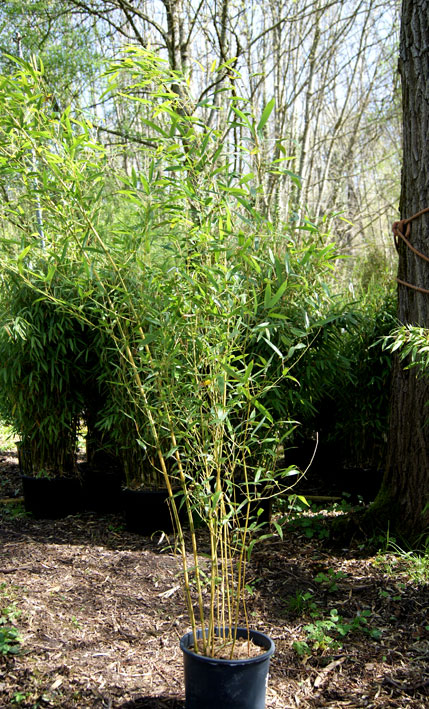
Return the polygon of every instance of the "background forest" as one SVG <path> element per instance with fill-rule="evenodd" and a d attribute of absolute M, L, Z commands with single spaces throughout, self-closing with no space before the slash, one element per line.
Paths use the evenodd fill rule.
<path fill-rule="evenodd" d="M 271 121 L 265 127 L 254 156 L 235 150 L 235 168 L 238 174 L 251 174 L 257 201 L 271 221 L 293 223 L 306 216 L 332 229 L 332 237 L 344 252 L 354 256 L 354 263 L 370 263 L 376 269 L 392 262 L 389 224 L 395 215 L 399 195 L 400 135 L 400 105 L 397 60 L 399 3 L 395 0 L 347 2 L 297 1 L 266 2 L 220 0 L 193 2 L 185 0 L 70 0 L 63 2 L 56 0 L 7 0 L 0 10 L 0 47 L 9 54 L 17 56 L 17 33 L 21 33 L 24 56 L 28 59 L 34 53 L 43 60 L 46 81 L 60 110 L 69 104 L 92 119 L 100 140 L 113 150 L 119 143 L 130 148 L 121 154 L 125 171 L 139 168 L 137 149 L 147 133 L 142 103 L 125 103 L 119 95 L 101 98 L 106 84 L 99 76 L 106 62 L 118 57 L 124 44 L 149 48 L 168 61 L 171 68 L 182 72 L 188 81 L 188 110 L 197 114 L 208 125 L 221 130 L 225 115 L 218 109 L 222 104 L 222 89 L 233 84 L 237 97 L 243 97 L 251 114 L 259 116 L 270 101 L 276 105 Z M 232 150 L 243 141 L 245 126 L 239 122 L 226 136 Z M 287 177 L 288 168 L 300 177 L 293 185 Z M 10 61 L 2 59 L 3 72 L 12 69 Z"/>

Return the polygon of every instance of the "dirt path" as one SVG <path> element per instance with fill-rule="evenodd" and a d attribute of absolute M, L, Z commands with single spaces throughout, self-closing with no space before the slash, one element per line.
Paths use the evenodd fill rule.
<path fill-rule="evenodd" d="M 124 531 L 121 516 L 84 514 L 56 521 L 42 521 L 13 514 L 15 504 L 0 504 L 0 608 L 8 608 L 2 618 L 19 629 L 22 641 L 20 655 L 0 655 L 0 707 L 105 709 L 172 708 L 185 707 L 179 638 L 188 628 L 180 586 L 179 561 L 159 536 L 151 540 Z M 272 662 L 267 697 L 267 709 L 331 707 L 423 708 L 429 706 L 429 619 L 428 615 L 429 587 L 408 581 L 398 566 L 392 578 L 374 557 L 365 557 L 360 550 L 346 549 L 335 553 L 326 549 L 326 543 L 292 532 L 283 541 L 276 537 L 262 544 L 254 554 L 249 572 L 254 594 L 248 597 L 251 626 L 269 633 L 277 645 Z M 19 479 L 14 458 L 3 454 L 0 463 L 2 497 L 19 495 Z"/>

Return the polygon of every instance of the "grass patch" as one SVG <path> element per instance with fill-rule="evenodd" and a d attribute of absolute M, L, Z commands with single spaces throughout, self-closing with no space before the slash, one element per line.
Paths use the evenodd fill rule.
<path fill-rule="evenodd" d="M 376 565 L 382 568 L 385 573 L 396 578 L 400 575 L 403 580 L 407 580 L 417 584 L 425 584 L 429 583 L 429 535 L 422 540 L 422 546 L 418 549 L 403 549 L 394 537 L 392 537 L 388 534 L 382 549 L 378 553 L 375 562 Z"/>

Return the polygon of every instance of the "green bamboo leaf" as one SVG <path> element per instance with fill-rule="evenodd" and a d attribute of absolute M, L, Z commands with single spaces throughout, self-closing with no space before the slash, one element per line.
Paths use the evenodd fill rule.
<path fill-rule="evenodd" d="M 247 366 L 242 379 L 243 383 L 248 381 L 253 369 L 254 363 L 254 362 L 252 359 Z"/>
<path fill-rule="evenodd" d="M 234 106 L 231 106 L 231 110 L 251 129 L 251 125 L 248 116 L 245 115 L 241 110 Z"/>
<path fill-rule="evenodd" d="M 211 497 L 211 505 L 212 509 L 215 509 L 216 508 L 220 498 L 222 494 L 222 491 L 217 491 L 219 492 L 215 492 Z"/>
<path fill-rule="evenodd" d="M 166 138 L 168 137 L 168 133 L 157 124 L 152 121 L 148 120 L 149 119 L 140 118 L 141 121 L 148 127 L 152 129 Z"/>
<path fill-rule="evenodd" d="M 271 303 L 272 295 L 271 286 L 270 282 L 267 282 L 264 294 L 264 306 L 265 308 L 269 308 L 271 307 Z"/>
<path fill-rule="evenodd" d="M 289 358 L 298 350 L 304 349 L 306 346 L 305 344 L 301 342 L 291 346 L 288 351 L 286 356 L 287 360 Z"/>
<path fill-rule="evenodd" d="M 247 196 L 248 193 L 243 189 L 236 187 L 230 187 L 226 185 L 219 184 L 220 189 L 224 191 L 229 194 L 240 196 L 240 197 Z"/>
<path fill-rule="evenodd" d="M 129 190 L 118 190 L 115 194 L 120 194 L 126 196 L 127 200 L 141 206 L 141 201 L 136 194 Z"/>
<path fill-rule="evenodd" d="M 270 423 L 274 423 L 271 415 L 269 412 L 258 399 L 253 399 L 253 403 L 256 408 L 267 418 Z"/>
<path fill-rule="evenodd" d="M 273 523 L 274 526 L 280 538 L 283 539 L 283 530 L 279 523 L 274 520 Z"/>
<path fill-rule="evenodd" d="M 230 367 L 226 364 L 224 363 L 220 363 L 221 366 L 224 370 L 232 379 L 240 382 L 243 383 L 243 378 L 238 371 Z"/>
<path fill-rule="evenodd" d="M 140 179 L 143 191 L 144 191 L 146 195 L 149 195 L 150 193 L 150 187 L 148 182 L 145 176 L 144 175 L 140 175 Z"/>
<path fill-rule="evenodd" d="M 240 182 L 240 184 L 245 184 L 255 178 L 255 174 L 252 172 L 253 173 L 249 173 L 241 177 Z"/>
<path fill-rule="evenodd" d="M 261 117 L 257 127 L 257 133 L 262 137 L 263 130 L 274 108 L 275 104 L 275 100 L 274 98 L 269 101 L 264 110 Z"/>
<path fill-rule="evenodd" d="M 50 265 L 47 273 L 45 279 L 47 283 L 51 283 L 53 277 L 56 271 L 56 266 L 54 265 Z"/>
<path fill-rule="evenodd" d="M 274 352 L 282 359 L 284 359 L 284 357 L 280 350 L 276 347 L 276 345 L 267 338 L 263 337 L 263 339 Z"/>
<path fill-rule="evenodd" d="M 21 265 L 26 256 L 29 252 L 31 249 L 31 245 L 30 245 L 26 247 L 19 253 L 18 258 L 18 263 Z"/>
<path fill-rule="evenodd" d="M 295 173 L 289 170 L 284 170 L 283 173 L 289 176 L 294 184 L 300 189 L 302 185 L 301 181 L 301 177 Z"/>
<path fill-rule="evenodd" d="M 277 319 L 286 320 L 288 320 L 288 316 L 287 316 L 283 314 L 271 311 L 268 313 L 269 317 Z"/>
<path fill-rule="evenodd" d="M 289 283 L 286 279 L 280 286 L 275 294 L 272 298 L 270 303 L 268 307 L 272 308 L 278 302 L 285 292 Z"/>

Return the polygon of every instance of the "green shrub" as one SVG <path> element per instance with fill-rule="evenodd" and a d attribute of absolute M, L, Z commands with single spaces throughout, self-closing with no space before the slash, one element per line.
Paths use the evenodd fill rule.
<path fill-rule="evenodd" d="M 309 351 L 294 370 L 303 394 L 302 404 L 298 401 L 297 417 L 302 423 L 300 434 L 302 439 L 313 436 L 316 431 L 319 436 L 319 456 L 329 467 L 372 468 L 382 468 L 387 436 L 392 358 L 382 349 L 381 339 L 391 331 L 395 324 L 396 301 L 393 292 L 374 287 L 371 292 L 357 301 L 348 302 L 338 298 L 325 325 L 316 333 Z"/>

